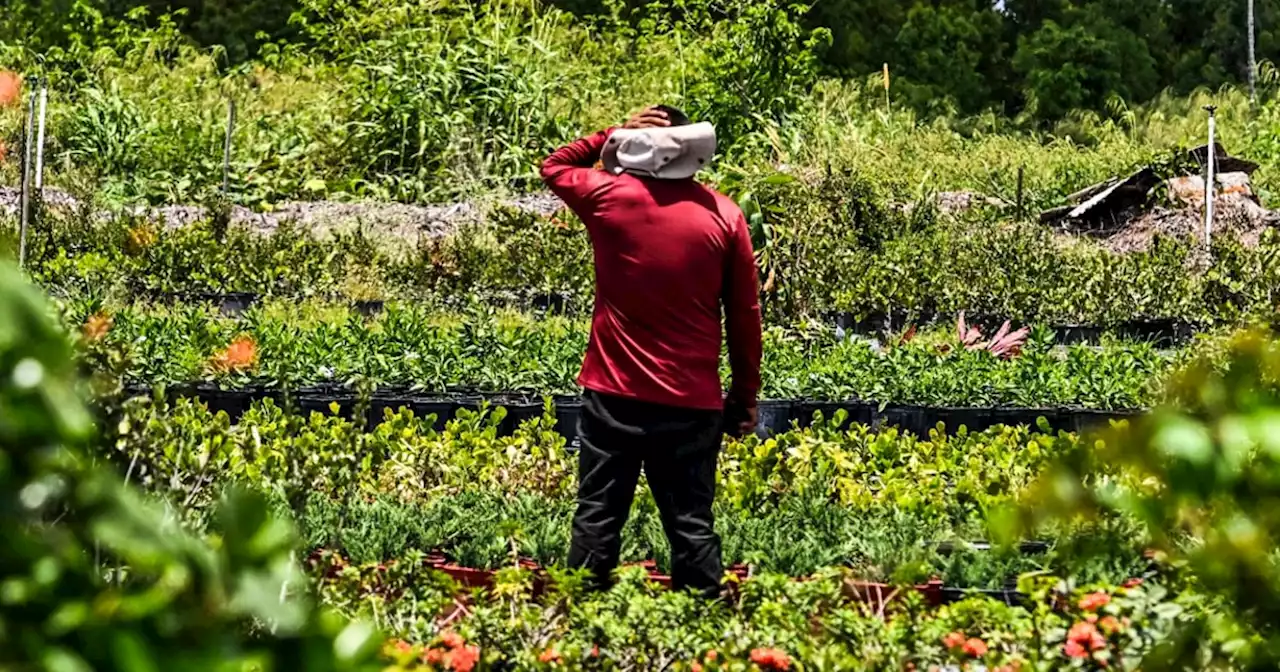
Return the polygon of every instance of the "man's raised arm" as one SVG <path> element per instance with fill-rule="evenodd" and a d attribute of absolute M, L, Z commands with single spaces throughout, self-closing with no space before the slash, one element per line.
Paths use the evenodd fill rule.
<path fill-rule="evenodd" d="M 542 164 L 541 175 L 544 182 L 565 204 L 575 211 L 586 205 L 591 194 L 614 179 L 604 171 L 596 170 L 593 166 L 600 158 L 602 150 L 615 129 L 610 128 L 574 142 L 555 151 Z"/>

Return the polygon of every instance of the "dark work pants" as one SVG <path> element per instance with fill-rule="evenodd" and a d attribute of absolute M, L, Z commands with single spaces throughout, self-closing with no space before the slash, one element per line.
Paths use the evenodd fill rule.
<path fill-rule="evenodd" d="M 672 551 L 672 582 L 675 589 L 691 589 L 709 597 L 718 595 L 723 573 L 719 538 L 714 531 L 712 505 L 714 499 L 716 463 L 721 445 L 723 413 L 657 405 L 586 391 L 580 420 L 579 491 L 568 565 L 590 570 L 601 588 L 608 585 L 619 560 L 622 530 L 627 520 L 642 467 L 653 492 Z"/>

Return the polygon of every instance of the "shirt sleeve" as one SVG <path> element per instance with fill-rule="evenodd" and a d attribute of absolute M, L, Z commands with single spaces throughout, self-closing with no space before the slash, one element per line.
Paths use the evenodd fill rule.
<path fill-rule="evenodd" d="M 732 376 L 729 397 L 737 402 L 748 403 L 755 402 L 761 386 L 762 330 L 757 271 L 749 229 L 744 217 L 739 212 L 733 227 L 723 297 L 726 327 L 726 337 Z"/>
<path fill-rule="evenodd" d="M 541 175 L 544 182 L 565 204 L 581 215 L 583 209 L 590 209 L 591 202 L 600 189 L 612 183 L 615 177 L 592 166 L 600 159 L 602 150 L 615 129 L 610 128 L 576 141 L 555 151 L 542 164 Z"/>

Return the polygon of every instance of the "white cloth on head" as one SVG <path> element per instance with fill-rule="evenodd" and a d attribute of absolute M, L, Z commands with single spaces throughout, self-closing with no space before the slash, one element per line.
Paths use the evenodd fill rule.
<path fill-rule="evenodd" d="M 611 136 L 602 153 L 602 158 L 606 171 L 616 175 L 624 172 L 661 179 L 682 179 L 691 177 L 704 167 L 709 165 L 716 150 L 716 133 L 712 124 L 703 122 L 689 125 L 640 129 L 618 129 Z"/>

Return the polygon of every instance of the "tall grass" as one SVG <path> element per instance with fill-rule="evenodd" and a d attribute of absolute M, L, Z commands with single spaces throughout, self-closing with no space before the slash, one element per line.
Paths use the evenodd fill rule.
<path fill-rule="evenodd" d="M 785 70 L 772 94 L 782 98 L 786 114 L 767 113 L 759 91 L 738 101 L 710 100 L 718 85 L 751 76 L 723 57 L 733 49 L 803 48 L 808 35 L 777 35 L 778 44 L 752 42 L 725 29 L 695 30 L 695 23 L 582 20 L 533 0 L 474 3 L 451 0 L 308 0 L 298 19 L 303 41 L 269 47 L 258 60 L 228 71 L 219 52 L 196 49 L 166 22 L 117 35 L 116 48 L 95 50 L 72 72 L 54 69 L 50 137 L 50 184 L 96 192 L 107 201 L 196 202 L 211 199 L 221 181 L 221 147 L 228 99 L 239 107 L 232 166 L 235 201 L 264 209 L 281 199 L 373 198 L 423 202 L 531 189 L 538 160 L 559 143 L 616 122 L 646 103 L 670 102 L 725 117 L 710 119 L 725 127 L 750 129 L 726 157 L 750 173 L 854 169 L 903 201 L 939 190 L 968 190 L 1012 202 L 1022 168 L 1026 203 L 1032 208 L 1056 205 L 1066 193 L 1205 140 L 1203 104 L 1218 104 L 1220 138 L 1229 150 L 1263 164 L 1255 182 L 1266 200 L 1275 190 L 1280 112 L 1274 69 L 1266 69 L 1257 107 L 1240 90 L 1202 91 L 1187 97 L 1165 96 L 1136 109 L 1114 100 L 1107 114 L 1075 114 L 1051 130 L 1038 129 L 1028 120 L 986 115 L 974 118 L 922 118 L 905 109 L 887 109 L 879 83 L 826 79 L 811 87 Z M 22 114 L 13 108 L 0 111 L 0 138 L 17 148 Z M 43 71 L 36 56 L 0 44 L 0 56 L 32 75 Z M 13 154 L 0 165 L 0 180 L 12 185 L 18 174 Z"/>

